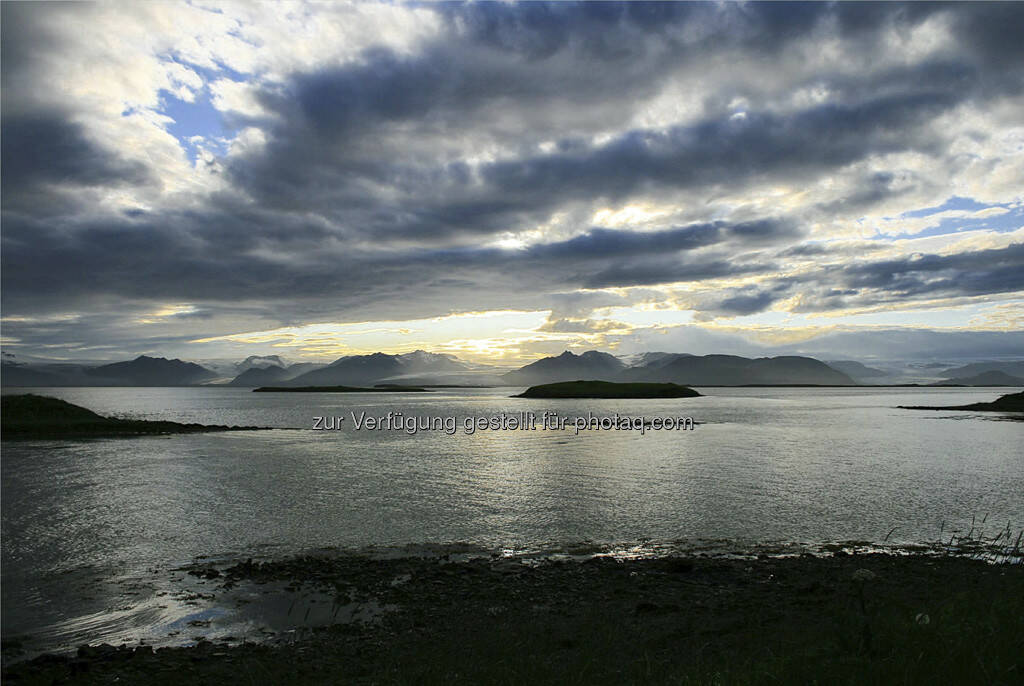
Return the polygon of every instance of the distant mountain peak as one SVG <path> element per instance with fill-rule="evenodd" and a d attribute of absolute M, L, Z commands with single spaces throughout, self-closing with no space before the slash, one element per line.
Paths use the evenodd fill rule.
<path fill-rule="evenodd" d="M 331 363 L 328 367 L 311 371 L 289 380 L 289 385 L 369 385 L 398 378 L 420 375 L 448 372 L 463 372 L 469 368 L 454 355 L 430 352 L 419 349 L 409 353 L 395 354 L 376 352 L 370 354 L 345 356 Z"/>
<path fill-rule="evenodd" d="M 626 366 L 619 360 L 610 354 L 592 350 L 578 356 L 567 350 L 557 356 L 543 358 L 514 371 L 507 373 L 503 378 L 513 384 L 533 385 L 582 379 L 611 381 Z"/>
<path fill-rule="evenodd" d="M 107 364 L 85 370 L 84 373 L 90 377 L 104 380 L 107 385 L 114 382 L 130 386 L 169 386 L 192 385 L 216 378 L 216 373 L 197 364 L 176 359 L 139 355 L 135 360 Z"/>

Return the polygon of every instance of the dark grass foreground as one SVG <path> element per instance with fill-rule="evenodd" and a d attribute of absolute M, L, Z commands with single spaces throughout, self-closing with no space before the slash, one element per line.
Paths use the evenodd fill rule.
<path fill-rule="evenodd" d="M 203 642 L 194 648 L 82 648 L 77 658 L 43 657 L 5 669 L 4 683 L 255 684 L 663 684 L 1020 684 L 1024 666 L 1024 565 L 994 565 L 964 558 L 875 555 L 748 560 L 681 558 L 619 562 L 604 557 L 585 562 L 545 562 L 535 567 L 499 558 L 452 563 L 434 559 L 299 558 L 276 563 L 194 568 L 191 572 L 224 585 L 282 580 L 325 587 L 346 598 L 373 598 L 396 609 L 374 623 L 350 624 L 299 634 L 287 644 L 229 647 Z"/>
<path fill-rule="evenodd" d="M 515 397 L 533 398 L 630 399 L 657 398 L 677 398 L 700 397 L 700 393 L 688 387 L 672 383 L 626 383 L 578 380 L 533 386 Z"/>
<path fill-rule="evenodd" d="M 0 435 L 4 439 L 35 439 L 128 436 L 205 432 L 210 431 L 250 430 L 258 427 L 232 427 L 216 425 L 187 424 L 169 421 L 128 420 L 104 417 L 84 408 L 59 399 L 31 394 L 18 395 L 5 395 L 0 398 Z"/>

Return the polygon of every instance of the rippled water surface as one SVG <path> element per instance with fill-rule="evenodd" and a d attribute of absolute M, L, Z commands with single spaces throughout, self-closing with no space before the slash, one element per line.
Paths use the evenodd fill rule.
<path fill-rule="evenodd" d="M 314 548 L 466 542 L 488 548 L 556 548 L 586 541 L 611 544 L 653 540 L 731 539 L 738 544 L 772 541 L 881 540 L 896 526 L 889 540 L 913 542 L 937 539 L 939 531 L 987 515 L 992 528 L 1024 525 L 1024 423 L 989 413 L 909 411 L 896 405 L 948 405 L 990 400 L 1011 389 L 701 389 L 707 397 L 671 400 L 561 401 L 509 398 L 515 389 L 440 389 L 433 393 L 311 394 L 258 394 L 235 388 L 38 389 L 104 414 L 143 419 L 267 426 L 277 430 L 74 441 L 4 442 L 2 458 L 3 634 L 55 631 L 69 621 L 80 636 L 154 624 L 141 616 L 153 602 L 152 570 L 170 569 L 199 556 L 275 555 Z M 693 416 L 695 431 L 555 430 L 464 431 L 465 418 L 546 411 L 562 416 Z M 456 418 L 456 433 L 353 430 L 350 412 Z M 345 416 L 341 431 L 312 431 L 317 416 Z M 118 619 L 119 605 L 132 619 Z"/>

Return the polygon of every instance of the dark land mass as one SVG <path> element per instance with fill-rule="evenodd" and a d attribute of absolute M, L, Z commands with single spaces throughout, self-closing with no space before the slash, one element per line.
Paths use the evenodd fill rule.
<path fill-rule="evenodd" d="M 230 386 L 251 387 L 267 386 L 266 385 L 285 381 L 291 378 L 287 369 L 277 366 L 270 366 L 266 367 L 255 367 L 248 369 L 237 376 L 233 380 L 226 385 Z"/>
<path fill-rule="evenodd" d="M 375 384 L 373 388 L 380 389 L 388 389 L 407 390 L 410 388 L 428 389 L 435 388 L 447 389 L 456 388 L 494 388 L 494 386 L 481 384 L 450 384 L 434 383 L 407 385 L 392 383 L 384 383 L 380 384 Z"/>
<path fill-rule="evenodd" d="M 902 409 L 927 410 L 951 410 L 974 411 L 1013 412 L 1024 412 L 1024 392 L 1005 395 L 992 402 L 984 403 L 977 403 L 959 406 L 898 406 Z"/>
<path fill-rule="evenodd" d="M 531 386 L 585 379 L 620 382 L 673 383 L 688 386 L 852 386 L 859 385 L 849 375 L 813 358 L 797 356 L 784 356 L 754 359 L 731 355 L 708 355 L 702 356 L 661 353 L 650 353 L 640 357 L 638 365 L 627 367 L 618 359 L 606 353 L 589 351 L 577 356 L 567 351 L 556 357 L 547 357 L 503 375 L 502 379 L 510 384 Z"/>
<path fill-rule="evenodd" d="M 86 370 L 87 375 L 106 385 L 143 386 L 161 386 L 194 385 L 216 378 L 216 373 L 199 365 L 177 359 L 156 358 L 142 355 L 133 360 L 104 365 Z"/>
<path fill-rule="evenodd" d="M 571 381 L 533 386 L 515 397 L 534 398 L 594 398 L 617 399 L 673 398 L 701 397 L 700 393 L 684 386 L 671 383 L 619 383 L 591 380 Z"/>
<path fill-rule="evenodd" d="M 382 378 L 401 373 L 401 365 L 395 356 L 377 353 L 372 355 L 344 357 L 325 367 L 302 374 L 290 380 L 297 387 L 320 387 L 365 384 L 371 384 Z"/>
<path fill-rule="evenodd" d="M 226 385 L 237 387 L 256 387 L 289 382 L 300 375 L 323 368 L 325 365 L 313 363 L 297 363 L 292 365 L 274 364 L 263 366 L 253 366 L 243 371 Z M 281 360 L 276 356 L 267 356 L 264 360 Z M 246 362 L 255 359 L 251 356 Z"/>
<path fill-rule="evenodd" d="M 5 362 L 0 369 L 0 381 L 5 386 L 15 387 L 48 386 L 92 386 L 103 387 L 118 386 L 131 387 L 199 385 L 217 378 L 216 372 L 194 363 L 173 359 L 140 356 L 133 360 L 108 364 L 92 367 L 79 364 L 67 364 L 57 363 L 38 365 L 27 365 Z"/>
<path fill-rule="evenodd" d="M 288 383 L 295 386 L 360 385 L 371 385 L 392 377 L 427 374 L 464 372 L 467 366 L 451 356 L 418 350 L 411 353 L 396 355 L 377 353 L 366 355 L 345 356 L 325 367 L 302 374 L 291 379 Z"/>
<path fill-rule="evenodd" d="M 1019 378 L 1024 378 L 1024 360 L 1017 360 L 1013 361 L 995 361 L 974 363 L 958 367 L 949 368 L 944 371 L 942 375 L 947 378 L 959 378 L 975 376 L 981 374 L 992 371 L 998 371 Z"/>
<path fill-rule="evenodd" d="M 857 385 L 851 377 L 816 359 L 798 356 L 785 356 L 753 359 L 730 355 L 681 356 L 666 364 L 657 363 L 653 366 L 633 367 L 623 371 L 617 380 L 626 381 L 671 382 L 692 386 L 715 385 L 724 386 L 769 385 Z"/>
<path fill-rule="evenodd" d="M 0 398 L 0 421 L 3 439 L 38 439 L 88 437 L 106 437 L 207 432 L 212 431 L 252 430 L 260 427 L 189 424 L 167 421 L 130 420 L 105 417 L 84 408 L 59 399 L 31 394 L 18 395 L 5 395 Z"/>
<path fill-rule="evenodd" d="M 252 392 L 317 392 L 350 393 L 395 392 L 431 392 L 423 387 L 402 386 L 396 385 L 397 386 L 358 387 L 342 386 L 325 386 L 277 387 L 271 386 L 256 388 Z"/>
<path fill-rule="evenodd" d="M 959 377 L 946 379 L 933 385 L 991 386 L 1016 387 L 1024 386 L 1024 379 L 997 370 L 993 370 L 966 377 Z"/>
<path fill-rule="evenodd" d="M 4 363 L 0 367 L 0 379 L 4 386 L 19 387 L 39 387 L 64 385 L 65 378 L 49 371 L 33 369 L 19 365 Z"/>
<path fill-rule="evenodd" d="M 668 364 L 682 357 L 693 357 L 696 355 L 685 353 L 648 352 L 635 357 L 630 367 L 643 367 L 654 368 Z"/>
<path fill-rule="evenodd" d="M 561 382 L 584 378 L 608 381 L 617 380 L 618 375 L 626 368 L 625 364 L 610 354 L 597 351 L 589 351 L 577 356 L 568 350 L 558 356 L 544 358 L 503 375 L 502 379 L 510 385 L 535 385 Z"/>
<path fill-rule="evenodd" d="M 865 379 L 880 378 L 890 376 L 889 372 L 875 368 L 867 366 L 857 361 L 847 360 L 825 361 L 825 363 L 830 367 L 845 374 L 856 381 L 859 382 Z"/>
<path fill-rule="evenodd" d="M 190 571 L 215 599 L 232 587 L 318 589 L 344 603 L 367 603 L 384 609 L 375 619 L 293 631 L 264 642 L 231 646 L 198 638 L 196 647 L 154 649 L 149 645 L 83 646 L 72 656 L 48 655 L 4 666 L 4 684 L 144 684 L 722 684 L 1018 684 L 1024 669 L 1024 565 L 995 564 L 958 557 L 840 553 L 830 556 L 733 558 L 693 556 L 621 561 L 601 556 L 588 559 L 525 561 L 495 556 L 451 562 L 448 556 L 381 559 L 353 556 L 303 557 L 274 562 L 191 566 Z M 17 658 L 18 639 L 7 637 L 5 655 Z"/>

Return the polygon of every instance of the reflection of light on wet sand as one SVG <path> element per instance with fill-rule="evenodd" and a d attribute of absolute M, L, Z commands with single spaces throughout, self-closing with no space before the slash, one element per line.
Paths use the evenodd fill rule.
<path fill-rule="evenodd" d="M 156 591 L 143 600 L 129 600 L 123 596 L 118 607 L 77 615 L 31 631 L 21 639 L 22 653 L 4 662 L 29 658 L 42 653 L 70 653 L 82 644 L 130 644 L 149 645 L 155 648 L 189 646 L 203 640 L 232 645 L 254 640 L 285 640 L 299 631 L 333 625 L 375 621 L 384 614 L 396 610 L 395 606 L 381 604 L 374 598 L 354 599 L 321 590 L 295 587 L 286 582 L 256 584 L 245 582 L 231 589 L 218 588 L 188 576 L 174 576 L 171 580 L 179 589 Z M 122 580 L 126 595 L 138 595 L 141 584 L 138 579 Z"/>

